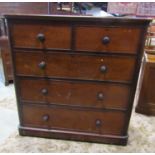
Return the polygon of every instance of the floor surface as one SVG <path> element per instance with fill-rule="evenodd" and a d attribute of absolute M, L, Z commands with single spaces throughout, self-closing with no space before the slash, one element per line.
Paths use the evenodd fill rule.
<path fill-rule="evenodd" d="M 0 127 L 1 125 L 0 132 L 0 143 L 4 141 L 6 138 L 10 136 L 10 134 L 17 130 L 17 127 L 19 123 L 18 124 L 18 120 L 17 111 L 12 110 L 4 108 L 1 108 L 0 106 Z"/>

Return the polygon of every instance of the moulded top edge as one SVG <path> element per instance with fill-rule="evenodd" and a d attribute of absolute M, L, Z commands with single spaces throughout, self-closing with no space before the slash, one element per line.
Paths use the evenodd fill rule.
<path fill-rule="evenodd" d="M 138 22 L 143 23 L 149 23 L 153 20 L 151 18 L 147 18 L 133 17 L 113 17 L 109 16 L 105 17 L 104 15 L 104 17 L 96 16 L 91 16 L 75 15 L 55 15 L 39 14 L 41 15 L 35 14 L 4 14 L 3 16 L 7 19 L 25 19 L 42 20 L 49 20 L 66 21 L 90 21 L 94 22 L 92 21 L 111 22 L 109 21 L 116 22 L 129 22 L 140 23 Z"/>

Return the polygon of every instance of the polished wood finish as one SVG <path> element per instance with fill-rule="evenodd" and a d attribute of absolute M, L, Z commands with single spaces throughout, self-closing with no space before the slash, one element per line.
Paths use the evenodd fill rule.
<path fill-rule="evenodd" d="M 8 37 L 6 36 L 1 36 L 0 39 L 0 49 L 1 51 L 2 65 L 4 73 L 4 78 L 3 80 L 6 86 L 11 82 L 13 81 L 13 70 L 12 66 L 11 55 L 9 45 Z"/>
<path fill-rule="evenodd" d="M 12 52 L 12 57 L 14 68 L 15 84 L 20 122 L 19 133 L 24 136 L 34 136 L 95 142 L 126 145 L 128 137 L 127 133 L 136 87 L 145 38 L 146 28 L 151 20 L 139 19 L 111 18 L 67 16 L 50 16 L 18 15 L 5 15 L 9 28 L 10 41 Z M 17 33 L 19 29 L 25 31 L 21 34 Z M 131 40 L 131 37 L 134 32 L 134 36 Z"/>
<path fill-rule="evenodd" d="M 145 46 L 145 53 L 142 64 L 141 70 L 141 74 L 139 78 L 139 88 L 138 93 L 139 91 L 138 100 L 135 111 L 138 113 L 144 114 L 146 115 L 155 116 L 155 97 L 154 93 L 155 85 L 154 81 L 155 73 L 155 47 L 153 41 L 154 43 L 155 35 L 155 23 L 152 22 L 149 27 L 148 29 L 147 38 Z"/>
<path fill-rule="evenodd" d="M 89 111 L 73 109 L 59 108 L 54 108 L 56 107 L 49 108 L 46 106 L 32 106 L 24 105 L 22 110 L 23 114 L 23 125 L 26 126 L 35 127 L 46 128 L 50 129 L 51 128 L 61 130 L 61 129 L 66 130 L 71 130 L 76 131 L 89 132 L 103 134 L 110 134 L 121 135 L 122 129 L 124 127 L 125 123 L 125 113 L 121 112 L 107 112 L 109 111 L 103 112 Z M 112 127 L 115 126 L 115 128 Z"/>
<path fill-rule="evenodd" d="M 137 28 L 128 28 L 116 27 L 112 28 L 106 27 L 107 28 L 101 27 L 81 27 L 83 26 L 79 27 L 76 30 L 77 39 L 75 45 L 77 50 L 97 51 L 104 52 L 124 53 L 130 53 L 134 54 L 137 52 L 138 46 L 139 41 L 140 37 L 134 37 L 133 34 L 136 36 L 140 36 L 141 30 Z"/>
<path fill-rule="evenodd" d="M 32 24 L 24 24 L 26 25 L 20 24 L 16 24 L 14 28 L 13 26 L 13 30 L 12 34 L 14 42 L 13 46 L 15 47 L 26 48 L 24 47 L 37 48 L 57 48 L 70 49 L 71 45 L 70 46 L 71 38 L 71 27 L 68 26 L 70 25 L 60 25 L 53 23 L 52 26 L 50 22 L 50 24 L 45 23 L 41 24 L 36 23 Z M 45 38 L 43 42 L 38 39 L 38 35 L 40 34 L 44 35 L 44 39 Z"/>
<path fill-rule="evenodd" d="M 101 56 L 73 54 L 63 53 L 46 53 L 46 54 L 39 52 L 35 53 L 34 51 L 33 53 L 27 52 L 17 52 L 15 53 L 16 57 L 16 61 L 15 59 L 16 67 L 16 71 L 18 75 L 41 76 L 54 77 L 79 79 L 92 80 L 98 80 L 115 81 L 130 82 L 132 81 L 136 60 L 134 57 L 118 56 Z M 101 69 L 104 64 L 107 68 L 105 72 L 104 73 Z M 46 63 L 43 65 L 47 65 L 43 68 L 39 67 L 40 63 Z M 22 59 L 24 56 L 24 60 Z"/>
<path fill-rule="evenodd" d="M 56 80 L 52 80 L 46 81 L 43 79 L 35 80 L 37 79 L 28 79 L 22 78 L 24 79 L 20 79 L 19 83 L 20 91 L 20 97 L 21 101 L 27 103 L 31 102 L 35 104 L 39 104 L 37 103 L 40 102 L 46 104 L 67 105 L 71 106 L 84 107 L 103 108 L 110 109 L 108 108 L 115 109 L 119 109 L 126 110 L 128 106 L 128 103 L 130 91 L 129 86 L 125 85 L 117 84 L 101 83 L 93 82 L 95 83 L 89 82 L 76 81 Z"/>
<path fill-rule="evenodd" d="M 12 64 L 10 57 L 11 57 L 10 51 L 8 43 L 7 26 L 3 17 L 4 14 L 9 13 L 18 13 L 23 14 L 21 13 L 32 14 L 66 14 L 71 15 L 76 14 L 80 15 L 80 13 L 74 13 L 73 8 L 73 3 L 68 3 L 67 9 L 68 7 L 68 11 L 62 9 L 58 9 L 58 3 L 50 2 L 38 2 L 34 3 L 28 2 L 12 2 L 1 2 L 0 5 L 0 16 L 2 17 L 0 20 L 0 45 L 3 64 L 3 68 L 4 72 L 2 76 L 4 75 L 4 79 L 5 85 L 8 85 L 10 81 L 11 82 L 13 81 Z M 30 47 L 36 46 L 39 48 L 45 48 L 45 44 L 47 49 L 48 48 L 57 48 L 62 47 L 67 49 L 70 48 L 70 35 L 71 31 L 67 25 L 61 26 L 61 28 L 58 27 L 61 25 L 55 25 L 53 22 L 53 27 L 52 28 L 50 24 L 49 30 L 47 27 L 47 22 L 45 26 L 45 24 L 40 25 L 30 25 L 32 26 L 27 25 L 20 27 L 20 24 L 18 28 L 17 25 L 14 33 L 16 33 L 15 36 L 18 36 L 17 40 L 15 41 L 15 45 L 25 47 L 31 46 Z M 23 42 L 26 36 L 26 34 L 32 34 L 32 36 L 27 36 L 27 42 Z M 43 42 L 39 40 L 39 35 L 45 36 L 44 37 Z M 52 40 L 49 40 L 53 38 L 57 38 Z M 31 28 L 34 26 L 33 30 Z M 63 36 L 61 35 L 63 32 Z M 18 39 L 19 37 L 20 39 L 19 41 Z M 29 43 L 28 41 L 29 39 L 30 41 Z M 33 36 L 36 35 L 35 37 Z"/>
<path fill-rule="evenodd" d="M 147 115 L 150 115 L 155 116 L 155 97 L 154 93 L 155 85 L 154 79 L 155 75 L 155 62 L 151 62 L 151 61 L 146 59 L 146 57 L 145 56 L 142 66 L 142 72 L 140 80 L 140 86 L 139 91 L 138 102 L 136 108 L 136 112 L 139 113 Z"/>
<path fill-rule="evenodd" d="M 7 31 L 7 26 L 5 20 L 3 16 L 6 13 L 15 13 L 38 14 L 45 14 L 52 13 L 52 7 L 48 5 L 50 4 L 46 2 L 38 3 L 37 1 L 36 3 L 22 2 L 1 2 L 0 5 L 0 33 L 0 45 L 2 62 L 3 66 L 3 70 L 2 74 L 3 80 L 6 86 L 10 84 L 9 83 L 13 81 L 13 69 L 11 59 L 11 52 L 10 52 L 8 36 Z M 24 32 L 19 30 L 18 32 L 22 34 L 21 32 Z"/>

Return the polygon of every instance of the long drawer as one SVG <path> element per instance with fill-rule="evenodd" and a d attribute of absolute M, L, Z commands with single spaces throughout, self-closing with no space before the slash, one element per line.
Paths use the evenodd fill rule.
<path fill-rule="evenodd" d="M 20 97 L 21 101 L 26 102 L 30 102 L 38 104 L 38 102 L 41 102 L 50 104 L 65 105 L 83 107 L 104 108 L 114 108 L 127 109 L 129 103 L 128 101 L 130 97 L 130 87 L 127 85 L 114 84 L 89 82 L 68 81 L 56 80 L 50 80 L 30 79 L 20 78 L 19 82 L 20 92 Z"/>
<path fill-rule="evenodd" d="M 74 54 L 60 53 L 48 53 L 44 54 L 40 52 L 16 52 L 15 54 L 16 58 L 15 60 L 16 70 L 16 74 L 21 75 L 42 76 L 46 76 L 56 78 L 69 78 L 74 79 L 95 80 L 120 81 L 127 82 L 131 82 L 133 78 L 134 70 L 136 61 L 136 57 L 118 56 L 109 56 L 87 55 Z"/>
<path fill-rule="evenodd" d="M 76 131 L 89 132 L 103 134 L 121 135 L 125 124 L 126 117 L 125 113 L 121 112 L 115 112 L 105 111 L 107 112 L 89 111 L 79 110 L 59 108 L 53 107 L 53 108 L 46 106 L 40 106 L 22 105 L 22 118 L 23 122 L 22 125 L 24 126 L 44 128 L 53 129 L 73 130 Z"/>
<path fill-rule="evenodd" d="M 123 53 L 127 53 L 136 54 L 140 40 L 141 31 L 139 28 L 121 27 L 100 27 L 78 26 L 76 30 L 76 41 L 75 46 L 76 50 L 80 50 L 91 51 L 104 52 Z"/>
<path fill-rule="evenodd" d="M 68 26 L 70 25 L 60 24 L 62 25 L 53 23 L 52 25 L 47 23 L 41 24 L 42 23 L 24 24 L 17 23 L 12 26 L 13 47 L 27 48 L 51 48 L 70 49 L 71 47 L 71 27 Z"/>

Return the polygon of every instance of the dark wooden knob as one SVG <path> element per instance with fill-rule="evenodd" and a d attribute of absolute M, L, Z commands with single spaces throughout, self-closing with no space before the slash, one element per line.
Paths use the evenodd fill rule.
<path fill-rule="evenodd" d="M 42 121 L 48 121 L 49 119 L 49 115 L 43 115 L 42 119 L 44 120 Z"/>
<path fill-rule="evenodd" d="M 97 99 L 99 100 L 103 100 L 104 98 L 104 94 L 100 92 L 97 94 Z"/>
<path fill-rule="evenodd" d="M 40 69 L 44 69 L 46 67 L 46 63 L 43 61 L 38 64 L 38 65 Z"/>
<path fill-rule="evenodd" d="M 102 121 L 98 119 L 96 121 L 96 127 L 101 127 L 102 125 Z"/>
<path fill-rule="evenodd" d="M 102 42 L 104 45 L 109 44 L 110 40 L 111 39 L 107 36 L 106 36 L 102 38 Z"/>
<path fill-rule="evenodd" d="M 100 68 L 100 70 L 103 74 L 104 73 L 107 71 L 107 67 L 104 65 L 103 64 Z"/>
<path fill-rule="evenodd" d="M 41 90 L 41 91 L 43 95 L 47 95 L 48 94 L 48 90 L 44 88 L 44 89 Z"/>
<path fill-rule="evenodd" d="M 45 40 L 45 35 L 41 33 L 40 32 L 37 36 L 37 38 L 40 42 L 44 42 Z"/>

